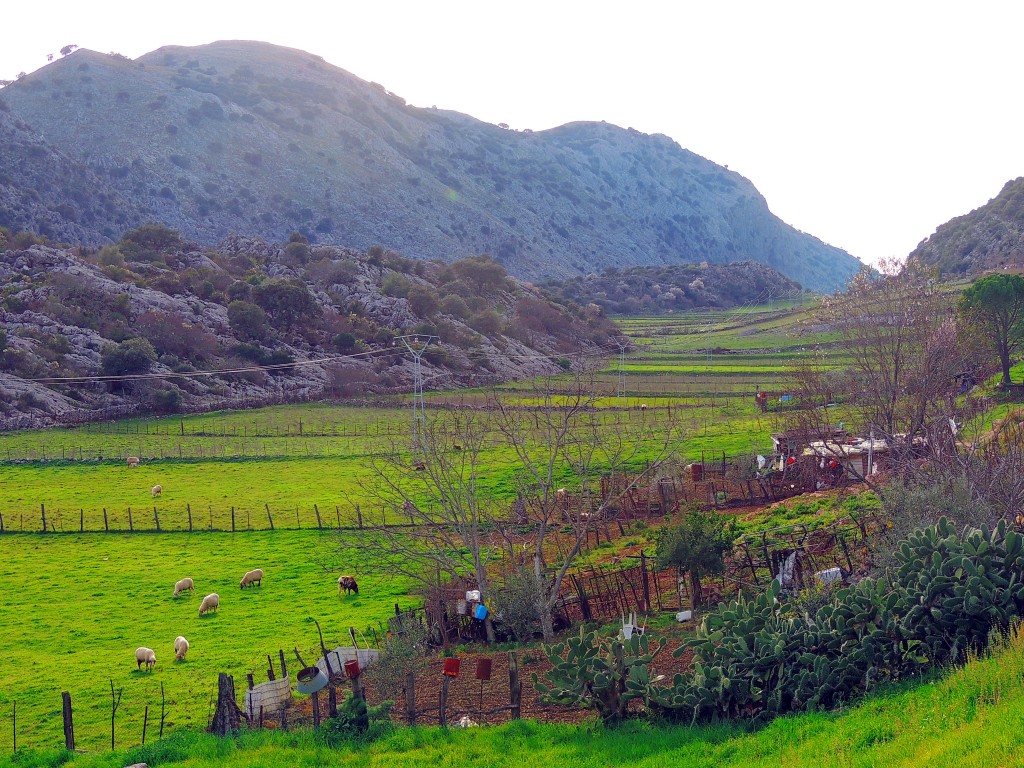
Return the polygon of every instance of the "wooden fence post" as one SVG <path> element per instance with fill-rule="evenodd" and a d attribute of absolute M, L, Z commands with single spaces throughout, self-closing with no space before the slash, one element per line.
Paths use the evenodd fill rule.
<path fill-rule="evenodd" d="M 84 510 L 80 508 L 80 533 L 84 531 Z M 2 530 L 2 522 L 0 522 L 0 530 Z"/>
<path fill-rule="evenodd" d="M 509 674 L 511 719 L 520 719 L 521 713 L 521 683 L 519 675 L 518 662 L 517 654 L 511 650 L 508 655 L 509 659 Z"/>
<path fill-rule="evenodd" d="M 231 532 L 235 532 L 236 528 L 235 521 L 235 508 L 233 505 L 231 508 Z"/>
<path fill-rule="evenodd" d="M 317 504 L 314 504 L 314 508 L 317 520 L 318 525 L 318 529 L 322 530 L 322 522 L 320 513 Z"/>
<path fill-rule="evenodd" d="M 65 748 L 69 751 L 75 751 L 75 743 L 71 697 L 69 691 L 65 691 L 61 693 L 62 699 L 62 704 L 63 726 L 65 742 Z"/>
<path fill-rule="evenodd" d="M 163 739 L 163 734 L 165 718 L 165 699 L 164 684 L 165 683 L 161 682 L 161 711 L 159 735 L 159 739 Z"/>
<path fill-rule="evenodd" d="M 268 517 L 269 524 L 272 531 L 275 530 L 273 521 L 269 507 L 268 502 L 265 506 Z"/>
<path fill-rule="evenodd" d="M 212 723 L 209 730 L 216 735 L 224 736 L 238 731 L 240 727 L 240 718 L 241 712 L 236 701 L 233 677 L 221 672 L 218 679 L 218 694 L 216 707 Z"/>
<path fill-rule="evenodd" d="M 439 725 L 442 727 L 447 727 L 447 714 L 446 712 L 448 700 L 449 687 L 451 676 L 443 674 L 442 684 L 439 695 Z"/>
<path fill-rule="evenodd" d="M 13 753 L 17 753 L 17 717 L 16 700 L 13 704 L 13 723 L 12 727 L 13 747 Z"/>
<path fill-rule="evenodd" d="M 287 677 L 287 670 L 285 657 L 283 649 L 279 649 L 280 665 L 282 678 Z"/>
<path fill-rule="evenodd" d="M 146 704 L 144 711 L 144 719 L 142 733 L 142 747 L 145 743 L 148 721 L 148 711 L 149 707 Z"/>
<path fill-rule="evenodd" d="M 159 533 L 161 531 L 157 508 L 158 507 L 154 506 L 154 518 L 156 527 L 156 531 Z"/>
<path fill-rule="evenodd" d="M 415 670 L 409 669 L 406 674 L 405 688 L 406 716 L 408 725 L 415 726 L 417 715 L 415 693 Z"/>
<path fill-rule="evenodd" d="M 188 522 L 189 532 L 191 533 L 193 530 L 193 526 L 192 515 L 191 511 L 190 504 L 187 504 L 187 510 Z"/>
<path fill-rule="evenodd" d="M 111 725 L 111 751 L 115 750 L 115 720 L 116 712 L 120 704 L 123 691 L 123 688 L 118 690 L 115 698 L 115 692 L 112 679 L 110 679 L 110 684 L 112 704 Z"/>
<path fill-rule="evenodd" d="M 641 549 L 640 556 L 640 561 L 643 584 L 643 590 L 645 609 L 648 613 L 651 611 L 651 607 L 649 581 L 649 577 L 646 558 L 644 551 Z"/>
<path fill-rule="evenodd" d="M 321 724 L 320 716 L 319 697 L 319 693 L 314 691 L 311 696 L 312 704 L 313 724 L 314 728 L 319 728 Z"/>
<path fill-rule="evenodd" d="M 48 529 L 47 526 L 46 514 L 45 509 L 45 505 L 41 504 L 42 532 L 46 533 Z"/>
<path fill-rule="evenodd" d="M 108 517 L 106 508 L 103 508 L 103 512 L 104 524 L 105 532 L 109 533 L 109 528 Z"/>
<path fill-rule="evenodd" d="M 132 533 L 134 529 L 133 526 L 133 520 L 132 516 L 131 509 L 132 508 L 128 507 L 127 512 L 128 513 L 129 529 Z"/>

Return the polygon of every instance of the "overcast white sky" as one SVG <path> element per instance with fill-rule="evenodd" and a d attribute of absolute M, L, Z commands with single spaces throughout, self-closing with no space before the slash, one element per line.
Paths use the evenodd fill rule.
<path fill-rule="evenodd" d="M 7 4 L 0 17 L 5 32 L 0 47 L 0 80 L 46 65 L 46 56 L 69 44 L 135 57 L 164 45 L 197 45 L 220 39 L 256 39 L 307 50 L 365 79 L 380 83 L 416 105 L 454 109 L 490 122 L 538 130 L 577 120 L 602 120 L 672 137 L 682 146 L 749 177 L 781 219 L 871 263 L 885 256 L 903 257 L 940 224 L 992 199 L 1006 181 L 1024 174 L 1024 99 L 1020 81 L 1024 2 L 784 2 L 689 2 L 521 0 L 514 2 L 399 0 L 253 2 L 179 0 L 174 3 L 55 0 Z"/>

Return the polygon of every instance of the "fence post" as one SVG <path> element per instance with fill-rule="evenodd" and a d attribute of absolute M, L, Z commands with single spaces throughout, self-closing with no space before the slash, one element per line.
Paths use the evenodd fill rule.
<path fill-rule="evenodd" d="M 144 720 L 142 734 L 142 746 L 145 746 L 145 741 L 147 729 L 148 721 L 148 705 L 146 705 L 144 711 Z"/>
<path fill-rule="evenodd" d="M 411 669 L 406 672 L 405 689 L 406 715 L 408 725 L 413 726 L 416 724 L 417 713 L 415 695 L 415 671 Z"/>
<path fill-rule="evenodd" d="M 106 508 L 103 508 L 103 512 L 104 524 L 105 532 L 109 533 L 109 528 L 108 517 Z"/>
<path fill-rule="evenodd" d="M 16 700 L 13 704 L 13 723 L 12 727 L 13 747 L 13 753 L 17 753 L 17 731 L 16 727 L 17 719 Z"/>
<path fill-rule="evenodd" d="M 644 596 L 645 610 L 649 613 L 651 610 L 649 582 L 649 577 L 646 558 L 644 551 L 641 549 L 640 556 L 640 561 L 643 584 L 643 592 Z"/>
<path fill-rule="evenodd" d="M 80 508 L 80 533 L 84 531 L 84 510 Z M 2 523 L 0 523 L 0 530 L 2 530 Z"/>
<path fill-rule="evenodd" d="M 160 723 L 159 736 L 158 738 L 162 740 L 163 736 L 164 725 L 165 719 L 165 699 L 164 684 L 165 683 L 161 682 L 161 710 Z"/>
<path fill-rule="evenodd" d="M 319 512 L 318 505 L 314 503 L 314 508 L 317 520 L 318 525 L 318 529 L 322 530 L 322 523 L 321 516 Z"/>
<path fill-rule="evenodd" d="M 508 655 L 509 659 L 509 674 L 511 719 L 519 719 L 521 715 L 521 683 L 519 675 L 518 662 L 517 654 L 511 650 Z"/>
<path fill-rule="evenodd" d="M 45 509 L 45 505 L 41 504 L 42 532 L 46 533 L 48 529 L 47 526 L 46 514 Z"/>
<path fill-rule="evenodd" d="M 2 513 L 0 513 L 0 533 L 4 533 L 4 525 Z"/>
<path fill-rule="evenodd" d="M 133 532 L 134 528 L 133 527 L 133 520 L 132 516 L 131 509 L 132 508 L 128 507 L 127 512 L 128 516 L 129 526 L 130 532 Z"/>
<path fill-rule="evenodd" d="M 65 748 L 69 751 L 75 751 L 75 739 L 74 735 L 72 705 L 70 694 L 67 690 L 61 693 L 62 699 L 62 704 L 63 726 L 65 742 Z"/>
<path fill-rule="evenodd" d="M 274 525 L 268 503 L 265 503 L 265 507 L 267 512 L 269 524 L 272 531 L 274 530 Z"/>
<path fill-rule="evenodd" d="M 193 530 L 193 526 L 192 515 L 191 511 L 190 504 L 187 504 L 187 511 L 189 531 L 191 533 Z"/>
<path fill-rule="evenodd" d="M 157 508 L 158 507 L 154 506 L 154 518 L 157 532 L 161 531 Z"/>
<path fill-rule="evenodd" d="M 235 522 L 235 508 L 233 505 L 231 508 L 231 529 L 234 533 L 236 529 Z"/>
<path fill-rule="evenodd" d="M 451 679 L 449 675 L 443 675 L 442 684 L 439 696 L 439 725 L 442 727 L 447 727 L 446 711 L 448 698 L 448 690 Z"/>

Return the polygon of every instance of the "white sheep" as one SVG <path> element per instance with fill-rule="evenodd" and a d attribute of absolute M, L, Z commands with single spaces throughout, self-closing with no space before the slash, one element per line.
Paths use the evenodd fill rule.
<path fill-rule="evenodd" d="M 189 650 L 190 645 L 187 639 L 183 636 L 179 636 L 175 638 L 174 643 L 175 657 L 177 661 L 182 661 Z"/>
<path fill-rule="evenodd" d="M 203 598 L 203 599 L 199 609 L 199 615 L 202 616 L 206 612 L 219 610 L 219 595 L 216 593 L 212 593 Z"/>
<path fill-rule="evenodd" d="M 138 669 L 141 669 L 142 663 L 146 664 L 147 670 L 151 671 L 156 663 L 156 657 L 155 653 L 152 649 L 145 647 L 138 647 L 135 654 Z"/>
<path fill-rule="evenodd" d="M 153 497 L 159 497 L 162 492 L 162 485 L 158 484 L 152 487 L 151 493 Z"/>
<path fill-rule="evenodd" d="M 139 457 L 131 456 L 127 458 L 127 465 L 129 468 L 134 467 L 138 467 L 140 463 Z"/>
<path fill-rule="evenodd" d="M 254 569 L 254 570 L 246 572 L 240 583 L 240 588 L 244 589 L 245 587 L 253 585 L 254 583 L 260 586 L 264 573 L 262 569 Z"/>
<path fill-rule="evenodd" d="M 179 596 L 181 592 L 188 590 L 194 591 L 194 583 L 192 578 L 183 578 L 175 583 L 173 596 L 175 597 Z"/>

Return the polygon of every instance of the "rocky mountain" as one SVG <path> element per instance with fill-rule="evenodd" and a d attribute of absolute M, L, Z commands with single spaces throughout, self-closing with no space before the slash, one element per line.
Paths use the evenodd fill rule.
<path fill-rule="evenodd" d="M 51 237 L 97 246 L 117 237 L 127 228 L 148 221 L 169 225 L 193 241 L 209 247 L 235 232 L 280 242 L 295 230 L 320 243 L 365 249 L 377 243 L 412 258 L 449 260 L 490 253 L 513 274 L 528 279 L 567 277 L 639 265 L 756 260 L 812 289 L 839 289 L 861 264 L 854 257 L 776 219 L 750 181 L 684 149 L 670 139 L 602 123 L 575 123 L 544 131 L 511 131 L 452 111 L 414 107 L 376 83 L 367 83 L 309 53 L 254 42 L 226 41 L 198 47 L 165 47 L 134 60 L 80 49 L 0 90 L 6 116 L 24 128 L 4 144 L 30 145 L 29 158 L 13 167 L 1 163 L 0 226 L 29 227 Z M 38 179 L 49 179 L 41 199 L 31 199 Z M 87 185 L 95 199 L 67 192 Z"/>
<path fill-rule="evenodd" d="M 728 308 L 750 303 L 766 304 L 771 299 L 796 298 L 802 294 L 800 285 L 767 266 L 749 261 L 721 265 L 708 263 L 657 267 L 634 267 L 623 270 L 611 268 L 599 275 L 589 275 L 586 280 L 553 280 L 538 284 L 549 295 L 559 300 L 596 305 L 609 314 L 657 314 L 705 307 Z"/>
<path fill-rule="evenodd" d="M 985 205 L 963 216 L 957 217 L 942 225 L 910 254 L 910 258 L 948 273 L 961 274 L 968 273 L 972 274 L 1007 267 L 1024 268 L 1024 177 L 1008 181 L 999 194 Z"/>
<path fill-rule="evenodd" d="M 565 370 L 592 356 L 603 357 L 617 331 L 598 308 L 550 302 L 535 288 L 509 277 L 502 266 L 488 257 L 472 257 L 449 264 L 415 261 L 375 246 L 367 252 L 309 243 L 299 234 L 283 245 L 269 245 L 261 240 L 229 237 L 215 249 L 202 249 L 163 226 L 144 225 L 104 249 L 59 248 L 0 230 L 0 430 L 131 414 L 253 406 L 289 399 L 336 397 L 373 398 L 379 394 L 408 391 L 413 375 L 411 359 L 397 333 L 433 337 L 422 358 L 430 388 L 486 384 Z"/>

